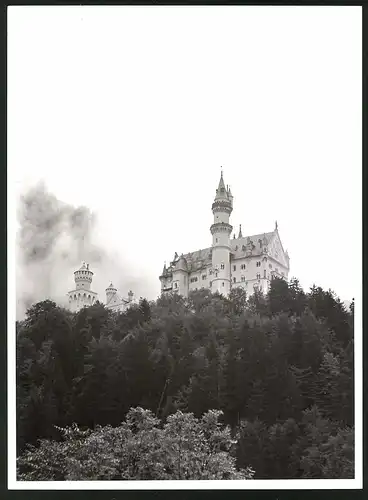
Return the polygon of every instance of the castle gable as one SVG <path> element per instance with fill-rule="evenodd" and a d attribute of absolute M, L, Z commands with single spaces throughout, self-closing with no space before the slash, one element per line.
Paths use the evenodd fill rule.
<path fill-rule="evenodd" d="M 274 259 L 287 269 L 289 269 L 289 263 L 287 257 L 285 253 L 282 245 L 281 240 L 277 231 L 275 231 L 274 236 L 270 243 L 269 250 L 269 256 Z"/>

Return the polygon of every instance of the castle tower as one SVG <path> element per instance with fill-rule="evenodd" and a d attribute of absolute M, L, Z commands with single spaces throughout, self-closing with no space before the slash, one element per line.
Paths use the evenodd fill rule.
<path fill-rule="evenodd" d="M 230 236 L 233 229 L 229 222 L 229 220 L 233 207 L 233 197 L 230 190 L 225 188 L 222 172 L 214 201 L 212 205 L 212 210 L 214 217 L 214 223 L 209 227 L 213 238 L 212 247 L 212 287 L 211 289 L 213 293 L 218 292 L 226 296 L 229 294 L 231 285 L 230 256 Z"/>
<path fill-rule="evenodd" d="M 182 254 L 177 262 L 173 271 L 173 276 L 172 280 L 173 284 L 173 292 L 178 293 L 184 297 L 188 296 L 189 283 L 188 285 L 188 269 L 186 260 Z"/>
<path fill-rule="evenodd" d="M 116 295 L 117 291 L 117 290 L 113 285 L 111 282 L 110 285 L 106 288 L 105 293 L 106 291 L 106 304 L 109 304 L 114 295 Z"/>
<path fill-rule="evenodd" d="M 93 272 L 89 270 L 89 265 L 83 262 L 81 267 L 76 271 L 74 273 L 75 289 L 69 292 L 68 291 L 68 296 L 69 306 L 72 311 L 77 311 L 86 306 L 91 306 L 96 302 L 97 298 L 97 293 L 91 291 L 91 285 L 93 276 Z"/>

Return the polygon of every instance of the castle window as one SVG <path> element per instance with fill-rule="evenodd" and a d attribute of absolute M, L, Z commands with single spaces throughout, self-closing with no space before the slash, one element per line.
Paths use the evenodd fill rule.
<path fill-rule="evenodd" d="M 234 283 L 236 283 L 236 277 L 234 277 L 233 280 Z"/>
<path fill-rule="evenodd" d="M 238 245 L 235 246 L 235 251 L 239 250 L 238 249 Z"/>
<path fill-rule="evenodd" d="M 244 270 L 245 270 L 246 266 L 245 264 L 241 264 L 241 269 Z"/>
<path fill-rule="evenodd" d="M 261 276 L 258 272 L 257 277 L 257 279 L 260 279 Z"/>
<path fill-rule="evenodd" d="M 216 243 L 218 243 L 218 238 L 216 238 Z"/>
<path fill-rule="evenodd" d="M 243 276 L 241 276 L 241 281 L 244 282 L 245 282 L 245 277 Z"/>
<path fill-rule="evenodd" d="M 177 288 L 177 283 L 175 281 L 175 288 Z"/>
<path fill-rule="evenodd" d="M 233 266 L 233 271 L 236 271 L 236 265 Z"/>
<path fill-rule="evenodd" d="M 210 287 L 212 287 L 212 281 L 210 281 L 209 284 Z"/>
<path fill-rule="evenodd" d="M 221 267 L 222 271 L 223 270 L 225 266 L 224 265 L 222 262 Z"/>
<path fill-rule="evenodd" d="M 224 282 L 222 282 L 222 287 L 224 287 Z"/>
<path fill-rule="evenodd" d="M 205 280 L 207 276 L 206 275 L 202 275 L 202 280 Z"/>
<path fill-rule="evenodd" d="M 256 266 L 256 267 L 260 267 L 261 266 L 261 262 L 259 261 L 257 261 Z"/>
<path fill-rule="evenodd" d="M 264 278 L 266 278 L 266 270 L 264 270 Z"/>
<path fill-rule="evenodd" d="M 211 276 L 212 274 L 212 270 L 210 268 L 209 273 Z"/>

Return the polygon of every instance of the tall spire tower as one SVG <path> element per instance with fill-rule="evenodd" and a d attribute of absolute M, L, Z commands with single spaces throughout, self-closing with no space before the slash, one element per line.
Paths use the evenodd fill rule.
<path fill-rule="evenodd" d="M 229 294 L 231 285 L 230 270 L 230 236 L 233 228 L 229 222 L 230 216 L 232 211 L 233 199 L 230 189 L 226 189 L 223 177 L 223 173 L 221 170 L 221 175 L 215 198 L 212 206 L 212 210 L 214 217 L 214 222 L 210 228 L 213 240 L 212 245 L 212 292 L 218 292 L 226 296 Z"/>

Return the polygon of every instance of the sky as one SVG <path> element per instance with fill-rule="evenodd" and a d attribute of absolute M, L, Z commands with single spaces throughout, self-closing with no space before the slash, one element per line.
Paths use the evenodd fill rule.
<path fill-rule="evenodd" d="M 175 255 L 211 246 L 211 206 L 223 167 L 225 184 L 230 184 L 235 203 L 230 223 L 246 235 L 273 231 L 277 219 L 281 240 L 290 257 L 290 272 L 306 290 L 314 284 L 335 291 L 344 301 L 359 295 L 361 279 L 361 152 L 362 94 L 361 7 L 104 7 L 100 6 L 48 7 L 8 7 L 8 177 L 14 215 L 21 196 L 43 180 L 48 193 L 69 206 L 87 206 L 96 216 L 92 240 L 108 255 L 108 265 L 95 266 L 95 290 L 101 295 L 110 281 L 116 282 L 124 295 L 131 287 L 136 294 L 153 300 L 159 293 L 161 267 Z M 50 257 L 47 266 L 33 270 L 22 261 L 22 252 L 16 263 L 18 295 L 26 281 L 43 281 L 47 273 L 58 292 L 73 289 L 73 269 L 61 266 L 59 257 Z M 15 230 L 20 227 L 14 216 Z"/>

